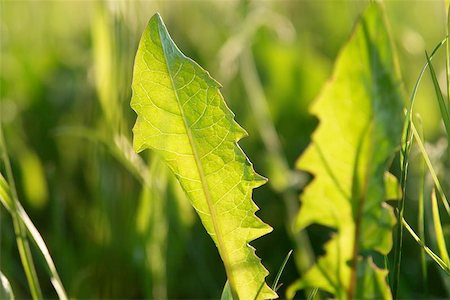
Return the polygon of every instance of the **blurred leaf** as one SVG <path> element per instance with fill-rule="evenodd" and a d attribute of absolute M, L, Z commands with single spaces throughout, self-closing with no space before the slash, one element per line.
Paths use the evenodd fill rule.
<path fill-rule="evenodd" d="M 402 194 L 398 179 L 392 174 L 389 172 L 385 172 L 384 177 L 385 189 L 385 199 L 388 200 L 398 200 L 400 199 Z"/>
<path fill-rule="evenodd" d="M 1 271 L 0 274 L 0 299 L 9 300 L 13 300 L 15 299 L 14 294 L 12 290 L 11 286 L 8 279 L 7 278 Z"/>
<path fill-rule="evenodd" d="M 134 148 L 139 152 L 147 148 L 155 150 L 166 162 L 177 177 L 199 215 L 205 228 L 212 238 L 219 250 L 233 294 L 240 299 L 254 299 L 258 294 L 259 286 L 263 287 L 257 299 L 276 297 L 275 293 L 265 284 L 264 279 L 268 273 L 254 253 L 255 249 L 248 244 L 253 240 L 273 230 L 254 215 L 258 208 L 251 200 L 252 189 L 261 185 L 265 182 L 264 178 L 255 173 L 251 164 L 236 142 L 247 134 L 234 120 L 234 115 L 227 107 L 219 91 L 220 84 L 210 77 L 208 73 L 193 61 L 182 54 L 170 37 L 158 13 L 150 21 L 142 36 L 136 58 L 134 70 L 132 108 L 137 112 L 138 116 L 134 129 Z"/>
<path fill-rule="evenodd" d="M 230 286 L 228 280 L 227 280 L 221 295 L 221 299 L 219 300 L 233 300 L 233 298 Z"/>
<path fill-rule="evenodd" d="M 39 158 L 35 153 L 31 151 L 26 150 L 20 154 L 19 159 L 23 181 L 23 187 L 25 194 L 25 200 L 27 200 L 32 207 L 36 208 L 41 209 L 47 204 L 48 200 L 48 194 L 46 178 L 44 169 L 41 162 Z"/>
<path fill-rule="evenodd" d="M 152 291 L 152 295 L 147 295 L 152 298 L 159 299 L 167 299 L 167 268 L 166 264 L 167 260 L 167 249 L 168 223 L 166 210 L 167 208 L 167 200 L 165 196 L 167 191 L 168 179 L 168 171 L 166 165 L 157 157 L 153 157 L 150 164 L 150 172 L 152 175 L 152 185 L 143 187 L 140 198 L 140 204 L 137 215 L 137 230 L 142 236 L 144 250 L 145 248 L 147 267 L 151 272 Z"/>
<path fill-rule="evenodd" d="M 112 15 L 108 11 L 106 4 L 98 1 L 94 21 L 92 27 L 92 37 L 95 72 L 95 82 L 99 100 L 109 128 L 114 129 L 120 128 L 122 117 L 121 108 L 118 97 L 119 93 L 118 88 L 118 81 L 117 76 L 118 70 L 118 57 L 117 50 L 114 44 L 115 40 L 114 21 Z"/>
<path fill-rule="evenodd" d="M 447 249 L 446 246 L 445 237 L 443 232 L 442 225 L 440 218 L 439 210 L 436 195 L 435 189 L 433 189 L 431 196 L 431 203 L 433 219 L 434 227 L 434 231 L 436 236 L 436 240 L 438 247 L 441 259 L 445 262 L 446 265 L 449 265 L 450 262 Z"/>
<path fill-rule="evenodd" d="M 311 184 L 307 186 L 302 196 L 302 205 L 296 223 L 297 229 L 302 229 L 314 223 L 334 228 L 338 231 L 325 246 L 325 253 L 309 271 L 288 290 L 288 296 L 292 298 L 298 288 L 317 287 L 332 293 L 339 299 L 356 298 L 379 298 L 388 299 L 392 297 L 385 279 L 388 271 L 379 269 L 367 252 L 374 251 L 386 256 L 390 251 L 392 246 L 391 233 L 395 218 L 392 208 L 385 204 L 386 194 L 384 178 L 400 141 L 402 120 L 401 116 L 402 102 L 399 88 L 400 80 L 396 66 L 396 59 L 391 44 L 382 9 L 377 3 L 372 3 L 361 18 L 349 42 L 342 50 L 336 62 L 332 78 L 324 88 L 310 110 L 318 117 L 320 123 L 313 135 L 311 144 L 300 158 L 297 164 L 298 168 L 314 174 L 314 178 Z"/>

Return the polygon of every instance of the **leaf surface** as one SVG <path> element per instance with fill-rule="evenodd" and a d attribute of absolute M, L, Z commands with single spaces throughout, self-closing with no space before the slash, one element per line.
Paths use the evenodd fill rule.
<path fill-rule="evenodd" d="M 160 16 L 156 14 L 149 22 L 142 36 L 137 53 L 134 68 L 131 106 L 138 115 L 134 129 L 134 148 L 138 152 L 148 148 L 158 153 L 173 171 L 197 212 L 205 228 L 216 244 L 224 264 L 230 286 L 235 298 L 244 299 L 265 299 L 277 296 L 264 282 L 268 273 L 254 253 L 255 249 L 248 243 L 270 232 L 273 229 L 254 215 L 258 208 L 252 200 L 252 190 L 267 181 L 255 172 L 252 165 L 236 142 L 247 134 L 234 120 L 234 115 L 229 109 L 219 91 L 220 84 L 196 63 L 181 52 L 170 37 Z"/>
<path fill-rule="evenodd" d="M 384 174 L 388 169 L 401 138 L 402 118 L 402 100 L 396 62 L 385 22 L 382 8 L 376 3 L 372 3 L 366 10 L 357 25 L 349 42 L 345 45 L 336 61 L 332 77 L 312 106 L 311 111 L 319 120 L 319 125 L 312 137 L 312 142 L 297 162 L 298 168 L 312 174 L 314 178 L 304 191 L 301 197 L 302 204 L 295 226 L 300 230 L 314 223 L 323 225 L 338 230 L 325 245 L 325 253 L 307 273 L 288 290 L 288 296 L 293 297 L 297 289 L 308 287 L 317 287 L 335 294 L 339 299 L 358 298 L 392 298 L 386 279 L 387 271 L 381 269 L 375 265 L 370 254 L 374 251 L 386 256 L 392 248 L 391 230 L 396 221 L 393 211 L 385 202 L 386 195 Z"/>

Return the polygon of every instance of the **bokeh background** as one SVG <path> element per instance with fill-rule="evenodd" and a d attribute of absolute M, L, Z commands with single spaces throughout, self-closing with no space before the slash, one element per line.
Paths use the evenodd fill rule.
<path fill-rule="evenodd" d="M 147 151 L 137 156 L 131 151 L 132 127 L 136 117 L 130 107 L 132 67 L 137 44 L 147 21 L 156 12 L 160 12 L 173 38 L 183 52 L 209 71 L 223 86 L 222 92 L 237 120 L 250 134 L 240 144 L 259 173 L 269 178 L 269 183 L 255 191 L 254 200 L 260 208 L 258 215 L 275 229 L 272 233 L 254 242 L 258 255 L 271 273 L 267 280 L 271 283 L 289 249 L 297 249 L 281 277 L 280 295 L 284 295 L 285 287 L 299 277 L 299 271 L 307 251 L 321 252 L 323 243 L 329 236 L 324 228 L 314 227 L 308 229 L 312 250 L 304 243 L 297 244 L 290 231 L 290 220 L 299 206 L 298 196 L 309 177 L 295 170 L 295 162 L 306 146 L 318 120 L 308 114 L 308 107 L 330 75 L 335 58 L 349 37 L 355 22 L 369 1 L 231 1 L 0 1 L 0 60 L 0 115 L 20 200 L 46 242 L 68 294 L 76 298 L 173 298 L 184 299 L 219 298 L 226 278 L 218 253 L 174 178 L 164 166 Z M 446 12 L 444 1 L 386 1 L 385 6 L 404 81 L 405 104 L 425 60 L 425 50 L 431 51 L 445 36 Z M 428 281 L 423 283 L 417 244 L 405 233 L 400 296 L 404 298 L 445 298 L 450 296 L 448 283 L 433 262 L 428 262 Z M 421 116 L 427 148 L 443 180 L 450 181 L 443 158 L 446 146 L 432 83 L 427 73 L 418 92 L 416 110 Z M 0 269 L 9 279 L 17 298 L 31 297 L 19 257 L 11 219 L 4 207 L 0 207 Z M 414 226 L 417 221 L 417 181 L 414 161 L 419 156 L 413 152 L 411 177 L 406 205 L 406 219 Z M 56 297 L 40 255 L 34 255 L 44 295 L 49 298 Z M 445 62 L 443 49 L 434 60 L 439 79 L 445 81 Z M 448 220 L 442 214 L 445 233 L 449 234 Z M 398 160 L 394 160 L 393 173 L 398 172 Z M 434 239 L 430 237 L 430 248 L 435 249 Z"/>

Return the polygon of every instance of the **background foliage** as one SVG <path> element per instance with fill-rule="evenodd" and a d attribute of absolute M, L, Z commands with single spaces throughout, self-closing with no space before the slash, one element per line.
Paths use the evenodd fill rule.
<path fill-rule="evenodd" d="M 299 248 L 291 237 L 288 221 L 296 212 L 297 196 L 307 181 L 307 176 L 294 170 L 294 163 L 307 145 L 318 120 L 307 113 L 307 108 L 329 76 L 339 49 L 346 42 L 359 13 L 366 7 L 368 1 L 141 1 L 60 1 L 27 2 L 2 0 L 0 11 L 1 63 L 0 86 L 0 116 L 15 176 L 20 200 L 46 242 L 68 294 L 78 298 L 209 298 L 218 296 L 226 280 L 224 270 L 216 249 L 172 177 L 163 165 L 147 153 L 135 157 L 129 144 L 132 126 L 136 117 L 130 107 L 132 66 L 138 41 L 148 19 L 157 11 L 162 15 L 172 36 L 183 51 L 211 73 L 224 86 L 221 91 L 237 120 L 250 134 L 239 143 L 253 163 L 257 172 L 271 179 L 267 185 L 255 190 L 254 199 L 261 210 L 258 215 L 275 229 L 272 233 L 254 242 L 257 253 L 271 273 L 268 279 L 270 284 L 289 249 L 298 249 L 295 259 L 289 262 L 281 278 L 284 285 L 278 294 L 283 295 L 286 286 L 299 277 L 298 270 L 304 261 Z M 405 91 L 409 95 L 425 59 L 424 50 L 430 51 L 445 36 L 446 12 L 443 1 L 386 1 L 385 6 L 400 62 Z M 450 183 L 445 151 L 446 143 L 431 79 L 427 73 L 416 98 L 416 112 L 420 113 L 428 152 L 447 191 Z M 400 297 L 410 298 L 450 296 L 449 289 L 436 266 L 429 261 L 427 282 L 423 282 L 417 244 L 405 233 L 400 289 Z M 17 249 L 11 218 L 2 206 L 0 210 L 0 270 L 10 281 L 17 298 L 30 297 Z M 420 175 L 420 154 L 413 148 L 405 215 L 412 226 L 416 226 Z M 328 231 L 317 225 L 307 229 L 315 252 L 321 253 L 323 244 L 328 238 Z M 56 297 L 40 259 L 35 257 L 44 296 Z M 444 50 L 433 59 L 438 78 L 443 83 L 445 79 Z M 430 189 L 427 184 L 425 222 L 432 228 Z M 448 217 L 442 213 L 443 230 L 447 237 L 450 229 Z M 256 101 L 267 101 L 268 111 L 257 111 L 261 106 Z M 430 233 L 429 246 L 435 250 L 437 246 Z M 399 161 L 395 159 L 393 172 L 398 174 Z M 158 188 L 142 188 L 142 182 Z"/>

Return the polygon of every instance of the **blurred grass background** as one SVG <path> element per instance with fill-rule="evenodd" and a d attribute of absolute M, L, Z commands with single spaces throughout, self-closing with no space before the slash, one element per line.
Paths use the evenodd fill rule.
<path fill-rule="evenodd" d="M 305 148 L 317 122 L 306 110 L 329 76 L 340 47 L 345 43 L 360 12 L 366 7 L 367 1 L 101 1 L 1 1 L 0 14 L 1 59 L 0 64 L 0 115 L 21 202 L 45 240 L 69 295 L 78 298 L 218 298 L 226 280 L 224 270 L 216 250 L 175 180 L 160 161 L 148 153 L 136 157 L 130 147 L 131 129 L 136 117 L 130 108 L 132 66 L 140 35 L 150 17 L 159 11 L 179 48 L 206 69 L 224 86 L 222 92 L 237 120 L 250 134 L 240 143 L 259 173 L 269 178 L 269 183 L 255 191 L 254 198 L 261 210 L 258 215 L 275 229 L 272 233 L 254 242 L 258 255 L 272 274 L 267 278 L 270 284 L 289 249 L 303 250 L 304 244 L 296 245 L 289 230 L 289 214 L 295 214 L 299 192 L 306 182 L 304 175 L 292 170 L 296 159 Z M 424 50 L 430 50 L 445 37 L 446 13 L 444 1 L 386 1 L 385 5 L 398 53 L 406 93 L 408 96 L 425 60 Z M 414 241 L 406 234 L 402 266 L 401 296 L 405 298 L 449 297 L 449 289 L 435 265 L 428 263 L 428 280 L 423 284 L 419 260 L 420 252 Z M 420 113 L 430 154 L 448 187 L 450 179 L 445 173 L 445 139 L 431 80 L 427 74 L 417 96 L 416 111 Z M 5 209 L 0 207 L 0 269 L 9 279 L 18 299 L 30 296 L 18 253 L 11 220 Z M 405 217 L 414 225 L 417 218 L 417 173 L 413 160 Z M 38 273 L 44 295 L 50 298 L 55 296 L 41 259 L 36 255 Z M 284 288 L 300 276 L 294 262 L 290 260 L 282 276 L 280 295 L 284 295 Z M 263 124 L 250 99 L 267 102 L 269 124 Z M 320 229 L 311 228 L 309 232 L 313 249 L 319 252 L 325 238 Z M 433 61 L 443 87 L 445 79 L 445 58 L 443 50 Z M 264 136 L 268 126 L 276 129 L 276 138 Z M 449 233 L 449 220 L 443 220 L 445 234 Z M 303 259 L 297 255 L 297 265 Z"/>

